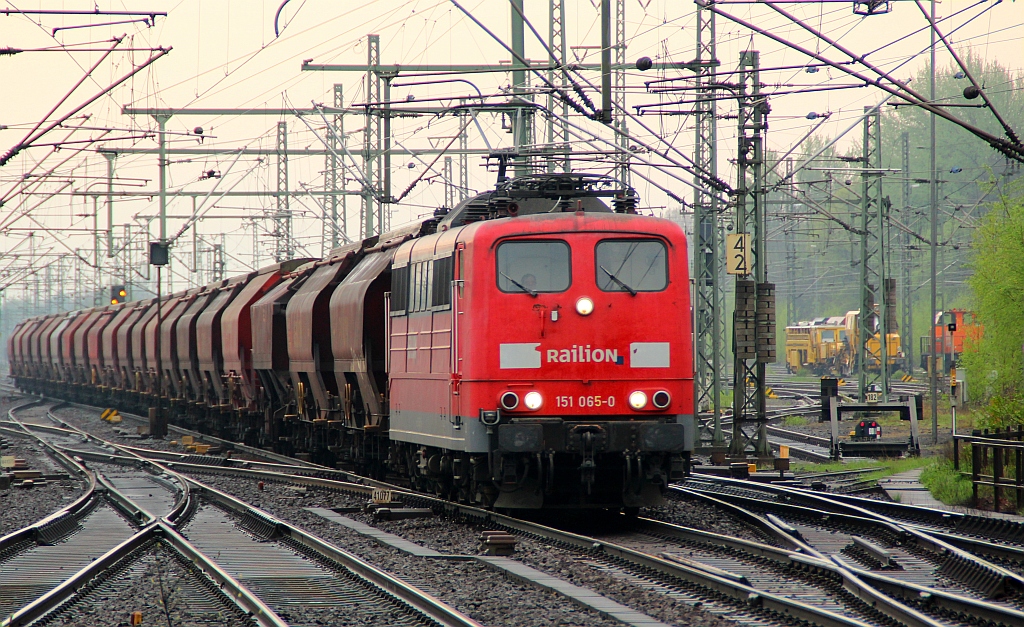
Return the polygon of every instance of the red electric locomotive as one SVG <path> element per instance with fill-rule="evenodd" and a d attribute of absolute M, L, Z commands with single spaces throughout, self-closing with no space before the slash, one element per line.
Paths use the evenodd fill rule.
<path fill-rule="evenodd" d="M 459 500 L 503 508 L 597 507 L 634 509 L 659 503 L 664 486 L 687 473 L 694 437 L 690 312 L 686 241 L 677 223 L 635 214 L 635 196 L 605 176 L 537 175 L 508 181 L 420 224 L 336 249 L 327 259 L 289 262 L 197 290 L 167 296 L 158 330 L 151 301 L 25 321 L 8 345 L 14 378 L 24 389 L 137 408 L 152 406 L 159 386 L 176 422 L 328 464 L 352 465 L 371 474 L 398 473 L 418 486 Z M 162 333 L 161 361 L 156 359 L 155 333 Z M 62 350 L 64 335 L 74 339 Z"/>

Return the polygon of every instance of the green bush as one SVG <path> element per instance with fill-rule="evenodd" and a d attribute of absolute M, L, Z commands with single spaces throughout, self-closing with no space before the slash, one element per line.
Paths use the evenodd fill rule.
<path fill-rule="evenodd" d="M 948 460 L 940 460 L 924 469 L 921 475 L 921 482 L 931 493 L 937 499 L 941 502 L 948 505 L 967 506 L 971 505 L 972 495 L 972 485 L 970 479 L 963 476 L 953 468 L 952 462 Z"/>

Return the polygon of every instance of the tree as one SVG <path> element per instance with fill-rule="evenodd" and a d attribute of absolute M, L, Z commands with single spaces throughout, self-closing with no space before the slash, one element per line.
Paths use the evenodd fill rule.
<path fill-rule="evenodd" d="M 1024 340 L 1024 266 L 1021 262 L 1024 257 L 1024 181 L 1017 181 L 1005 189 L 983 219 L 975 237 L 975 256 L 972 264 L 973 274 L 969 281 L 973 296 L 974 308 L 980 322 L 984 327 L 984 334 L 978 346 L 968 346 L 964 358 L 968 370 L 974 373 L 974 389 L 979 389 L 978 383 L 983 383 L 985 395 L 998 399 L 997 405 L 1004 405 L 1008 399 L 1018 399 L 1015 404 L 1024 404 L 1024 356 L 1021 351 Z M 1001 413 L 1014 410 L 1005 406 Z"/>

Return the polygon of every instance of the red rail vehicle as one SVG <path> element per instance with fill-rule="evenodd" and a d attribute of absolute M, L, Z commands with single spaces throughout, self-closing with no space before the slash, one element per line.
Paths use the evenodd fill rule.
<path fill-rule="evenodd" d="M 322 260 L 295 260 L 162 299 L 158 318 L 154 299 L 26 320 L 12 334 L 7 347 L 16 384 L 29 391 L 138 411 L 162 403 L 177 424 L 330 465 L 345 465 L 376 476 L 397 473 L 417 486 L 455 499 L 502 508 L 636 508 L 658 504 L 665 485 L 687 473 L 695 438 L 687 242 L 677 223 L 636 214 L 636 195 L 605 176 L 539 175 L 501 181 L 495 188 L 412 226 L 343 246 Z"/>
<path fill-rule="evenodd" d="M 935 327 L 934 350 L 939 360 L 940 367 L 939 372 L 944 375 L 948 374 L 951 368 L 955 366 L 966 345 L 975 344 L 980 341 L 983 334 L 983 326 L 978 323 L 973 312 L 962 309 L 953 309 L 938 312 L 935 317 Z M 934 341 L 930 335 L 920 338 L 920 360 L 922 369 L 928 371 L 929 357 L 931 353 L 928 346 Z"/>

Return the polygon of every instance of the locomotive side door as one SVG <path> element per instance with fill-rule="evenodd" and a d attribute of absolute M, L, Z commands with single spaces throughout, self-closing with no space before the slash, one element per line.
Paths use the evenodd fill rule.
<path fill-rule="evenodd" d="M 462 376 L 461 327 L 464 319 L 463 300 L 465 295 L 464 268 L 466 246 L 464 242 L 458 242 L 454 251 L 453 268 L 453 275 L 451 285 L 451 302 L 450 362 L 450 392 L 448 396 L 449 406 L 446 413 L 457 427 L 461 425 L 462 413 L 460 389 Z"/>

